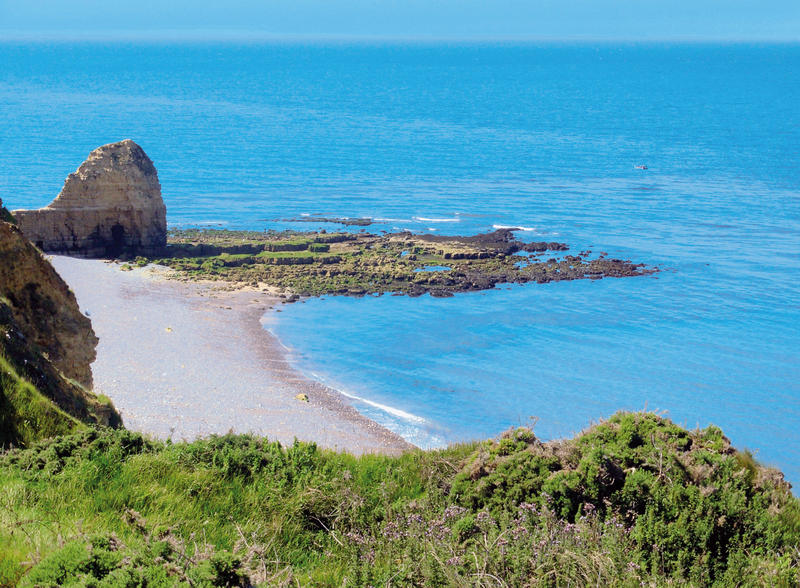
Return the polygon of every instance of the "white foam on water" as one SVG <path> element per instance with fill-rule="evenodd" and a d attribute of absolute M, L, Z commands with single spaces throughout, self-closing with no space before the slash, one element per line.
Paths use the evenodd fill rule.
<path fill-rule="evenodd" d="M 423 424 L 428 421 L 424 418 L 391 406 L 385 405 L 347 392 L 336 387 L 335 390 L 344 396 L 371 406 L 398 418 L 414 423 Z M 311 374 L 315 379 L 328 385 L 318 374 L 312 372 Z"/>
<path fill-rule="evenodd" d="M 266 323 L 263 319 L 261 323 L 263 329 L 272 335 L 274 339 L 283 349 L 287 354 L 293 353 L 293 349 L 284 344 L 278 337 L 271 327 L 267 327 Z"/>
<path fill-rule="evenodd" d="M 517 229 L 523 231 L 530 232 L 534 232 L 538 229 L 530 227 L 525 227 L 518 225 L 504 225 L 494 224 L 491 226 L 495 229 Z"/>
<path fill-rule="evenodd" d="M 461 218 L 441 218 L 421 217 L 415 216 L 413 220 L 421 222 L 446 223 L 449 222 L 461 222 Z"/>

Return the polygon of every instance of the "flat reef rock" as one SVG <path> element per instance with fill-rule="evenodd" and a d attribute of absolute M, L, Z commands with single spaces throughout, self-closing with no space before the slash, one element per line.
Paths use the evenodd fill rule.
<path fill-rule="evenodd" d="M 123 141 L 102 146 L 94 150 L 77 170 L 68 176 L 60 193 L 54 201 L 44 208 L 36 210 L 14 210 L 13 214 L 23 234 L 44 251 L 84 257 L 116 257 L 122 255 L 155 255 L 166 246 L 166 211 L 155 166 L 139 145 L 128 139 Z"/>

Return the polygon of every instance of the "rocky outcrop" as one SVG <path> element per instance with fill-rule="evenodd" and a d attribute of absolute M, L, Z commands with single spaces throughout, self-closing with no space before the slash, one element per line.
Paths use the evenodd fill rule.
<path fill-rule="evenodd" d="M 89 319 L 80 312 L 74 295 L 42 254 L 23 236 L 18 228 L 0 220 L 0 356 L 14 369 L 14 374 L 0 373 L 0 393 L 4 406 L 8 403 L 6 385 L 17 376 L 24 378 L 40 393 L 64 411 L 83 422 L 117 426 L 121 424 L 121 418 L 110 403 L 99 399 L 89 390 L 92 384 L 91 363 L 95 357 L 95 348 L 98 342 Z"/>
<path fill-rule="evenodd" d="M 117 257 L 121 255 L 157 255 L 166 245 L 166 212 L 156 169 L 141 147 L 130 139 L 102 146 L 93 151 L 77 171 L 69 175 L 58 197 L 46 207 L 38 210 L 14 210 L 13 214 L 24 235 L 44 251 L 87 257 Z"/>
<path fill-rule="evenodd" d="M 2 221 L 14 224 L 15 220 L 8 210 L 3 206 L 2 199 L 0 199 L 0 221 Z"/>
<path fill-rule="evenodd" d="M 42 351 L 53 365 L 67 377 L 73 379 L 89 389 L 92 384 L 90 365 L 95 358 L 95 350 L 98 340 L 93 331 L 90 320 L 80 312 L 74 295 L 47 260 L 23 237 L 18 228 L 0 221 L 0 296 L 6 300 L 15 321 L 27 341 Z"/>

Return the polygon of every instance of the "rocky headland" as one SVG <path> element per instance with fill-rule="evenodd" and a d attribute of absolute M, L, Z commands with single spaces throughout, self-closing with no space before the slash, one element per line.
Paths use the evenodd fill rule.
<path fill-rule="evenodd" d="M 155 165 L 140 147 L 130 139 L 102 146 L 94 150 L 77 170 L 68 176 L 60 193 L 47 207 L 36 210 L 14 210 L 13 214 L 24 235 L 44 251 L 84 257 L 114 257 L 126 254 L 158 254 L 166 244 L 166 209 L 161 196 L 161 188 Z"/>
<path fill-rule="evenodd" d="M 557 242 L 526 242 L 516 238 L 514 229 L 500 229 L 490 233 L 468 236 L 443 236 L 405 232 L 386 234 L 332 232 L 191 230 L 173 231 L 167 238 L 166 211 L 155 166 L 141 148 L 130 139 L 96 148 L 76 171 L 68 177 L 60 194 L 49 206 L 38 210 L 17 210 L 13 213 L 23 234 L 44 251 L 82 257 L 116 258 L 135 261 L 140 265 L 154 262 L 171 267 L 179 279 L 210 279 L 279 292 L 289 298 L 327 294 L 356 295 L 392 293 L 396 294 L 446 296 L 461 292 L 490 289 L 501 283 L 544 283 L 567 280 L 640 276 L 655 273 L 658 268 L 584 251 L 569 255 L 569 245 Z M 372 224 L 371 218 L 331 218 L 315 216 L 296 219 L 359 226 Z"/>

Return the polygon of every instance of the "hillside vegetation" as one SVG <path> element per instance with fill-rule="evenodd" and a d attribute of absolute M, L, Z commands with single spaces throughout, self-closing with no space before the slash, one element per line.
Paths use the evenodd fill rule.
<path fill-rule="evenodd" d="M 74 431 L 81 427 L 81 423 L 119 426 L 122 421 L 110 401 L 92 393 L 90 363 L 94 360 L 97 340 L 88 318 L 81 313 L 73 294 L 50 264 L 16 227 L 6 221 L 10 216 L 0 201 L 0 447 L 28 445 L 39 439 Z"/>
<path fill-rule="evenodd" d="M 88 391 L 75 381 L 65 377 L 47 358 L 45 354 L 22 333 L 13 317 L 9 301 L 0 296 L 0 448 L 15 446 L 27 446 L 38 440 L 78 430 L 88 424 L 104 423 L 119 426 L 122 421 L 109 401 Z"/>
<path fill-rule="evenodd" d="M 160 443 L 125 430 L 87 429 L 6 453 L 0 460 L 0 584 L 115 586 L 298 586 L 639 586 L 643 585 L 794 586 L 800 581 L 800 504 L 778 471 L 759 466 L 748 453 L 735 451 L 717 427 L 691 432 L 651 413 L 620 413 L 569 440 L 541 443 L 530 429 L 514 429 L 496 440 L 392 457 L 370 455 L 357 458 L 298 442 L 288 447 L 250 436 L 224 436 L 188 443 Z"/>

